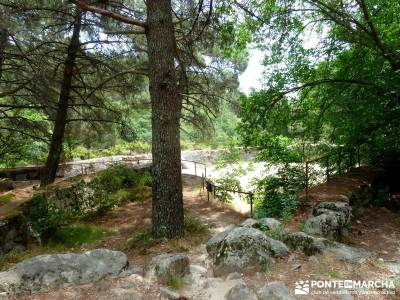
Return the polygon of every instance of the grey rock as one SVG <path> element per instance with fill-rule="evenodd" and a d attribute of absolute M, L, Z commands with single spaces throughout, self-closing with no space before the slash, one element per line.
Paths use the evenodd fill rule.
<path fill-rule="evenodd" d="M 335 254 L 335 258 L 340 261 L 348 262 L 354 264 L 362 264 L 368 259 L 372 258 L 374 255 L 373 253 L 366 250 L 362 248 L 357 248 L 346 245 L 339 243 L 335 243 L 335 246 L 330 249 L 329 251 L 333 252 Z"/>
<path fill-rule="evenodd" d="M 279 282 L 270 282 L 265 285 L 257 292 L 258 298 L 260 300 L 294 300 L 294 298 L 290 293 L 290 292 L 287 287 L 283 284 Z"/>
<path fill-rule="evenodd" d="M 309 256 L 308 260 L 311 262 L 316 264 L 319 263 L 319 259 L 314 255 L 310 256 Z"/>
<path fill-rule="evenodd" d="M 315 235 L 326 236 L 340 239 L 343 236 L 347 233 L 347 229 L 350 225 L 351 215 L 351 210 L 350 206 L 346 203 L 342 202 L 321 202 L 314 210 L 313 214 L 314 216 L 308 219 L 304 225 L 304 231 L 309 234 Z"/>
<path fill-rule="evenodd" d="M 214 243 L 213 248 L 207 248 L 209 255 L 213 258 L 214 274 L 218 276 L 235 272 L 245 272 L 255 269 L 264 271 L 269 269 L 269 268 L 274 261 L 273 257 L 279 257 L 289 255 L 289 251 L 286 245 L 279 241 L 269 238 L 261 231 L 254 228 L 242 227 L 238 227 L 229 231 L 223 238 L 219 239 L 219 243 Z"/>
<path fill-rule="evenodd" d="M 189 261 L 187 254 L 181 253 L 170 254 L 166 254 L 161 254 L 156 256 L 151 259 L 150 263 L 146 266 L 145 271 L 145 276 L 152 278 L 157 278 L 158 282 L 165 283 L 173 276 L 177 276 L 183 278 L 185 275 L 190 274 Z"/>
<path fill-rule="evenodd" d="M 259 224 L 258 220 L 251 218 L 249 218 L 247 219 L 238 226 L 247 227 L 257 228 L 258 224 Z"/>
<path fill-rule="evenodd" d="M 143 275 L 143 268 L 139 266 L 133 265 L 129 265 L 126 269 L 119 274 L 119 277 L 127 277 L 134 274 Z"/>
<path fill-rule="evenodd" d="M 241 274 L 237 272 L 233 272 L 233 273 L 228 274 L 226 278 L 227 280 L 231 280 L 240 279 L 242 278 L 242 275 Z"/>
<path fill-rule="evenodd" d="M 303 232 L 296 232 L 288 235 L 285 241 L 289 246 L 295 249 L 303 251 L 307 255 L 314 255 L 320 253 L 322 253 L 334 244 L 330 241 L 323 238 L 316 238 Z"/>
<path fill-rule="evenodd" d="M 23 292 L 28 292 L 46 290 L 72 284 L 75 285 L 80 284 L 84 284 L 97 281 L 108 276 L 116 276 L 126 267 L 128 260 L 125 254 L 119 251 L 113 251 L 106 249 L 97 249 L 95 250 L 86 252 L 82 254 L 69 253 L 65 254 L 42 255 L 31 258 L 17 264 L 12 268 L 6 272 L 0 272 L 0 292 L 6 292 L 10 294 L 17 294 Z"/>
<path fill-rule="evenodd" d="M 256 294 L 247 287 L 245 283 L 241 282 L 234 286 L 226 293 L 224 298 L 227 300 L 257 300 L 257 298 Z"/>
<path fill-rule="evenodd" d="M 258 219 L 259 223 L 263 225 L 263 227 L 268 229 L 269 230 L 273 230 L 281 228 L 282 226 L 281 222 L 273 218 L 260 218 L 262 219 Z"/>
<path fill-rule="evenodd" d="M 160 292 L 161 296 L 162 296 L 170 300 L 176 300 L 180 299 L 180 294 L 165 287 L 160 287 Z"/>
<path fill-rule="evenodd" d="M 236 226 L 234 225 L 230 225 L 224 229 L 225 230 L 215 235 L 207 242 L 206 247 L 208 253 L 212 256 L 214 256 L 218 251 L 218 249 L 221 243 L 232 230 L 236 228 Z"/>
<path fill-rule="evenodd" d="M 207 274 L 208 270 L 206 268 L 199 265 L 190 265 L 190 272 L 194 274 L 205 275 Z"/>
<path fill-rule="evenodd" d="M 384 262 L 385 267 L 391 272 L 396 274 L 400 274 L 400 261 L 398 260 L 396 261 L 388 261 Z"/>
<path fill-rule="evenodd" d="M 282 224 L 277 220 L 273 218 L 267 218 L 255 219 L 249 218 L 239 225 L 239 226 L 246 227 L 256 228 L 264 231 L 273 230 L 280 228 L 281 228 Z"/>

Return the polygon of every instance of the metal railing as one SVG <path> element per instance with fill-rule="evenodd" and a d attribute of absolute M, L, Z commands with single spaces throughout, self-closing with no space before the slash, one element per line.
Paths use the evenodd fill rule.
<path fill-rule="evenodd" d="M 305 161 L 305 193 L 306 201 L 308 200 L 310 187 L 310 165 L 318 163 L 322 161 L 325 168 L 325 174 L 326 182 L 330 181 L 332 175 L 341 175 L 344 171 L 348 172 L 353 168 L 356 160 L 359 168 L 361 166 L 360 145 L 355 148 L 348 148 L 341 146 L 325 155 Z"/>

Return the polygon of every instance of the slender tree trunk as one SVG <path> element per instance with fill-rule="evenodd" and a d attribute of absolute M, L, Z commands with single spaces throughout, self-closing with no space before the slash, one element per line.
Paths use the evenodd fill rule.
<path fill-rule="evenodd" d="M 52 136 L 48 155 L 44 169 L 42 172 L 41 181 L 41 186 L 45 186 L 53 182 L 54 182 L 59 164 L 66 124 L 72 83 L 73 73 L 76 58 L 80 45 L 79 38 L 81 27 L 81 14 L 79 11 L 73 27 L 73 32 L 68 49 L 67 57 L 64 64 L 64 73 L 60 93 Z"/>
<path fill-rule="evenodd" d="M 5 49 L 7 45 L 8 37 L 8 31 L 0 26 L 0 80 L 2 76 L 2 74 L 3 66 L 5 58 Z"/>
<path fill-rule="evenodd" d="M 172 238 L 183 234 L 184 219 L 182 193 L 181 164 L 180 137 L 180 119 L 182 106 L 178 91 L 174 60 L 174 39 L 171 0 L 147 0 L 147 19 L 148 25 L 146 33 L 148 49 L 149 67 L 149 89 L 151 98 L 152 116 L 152 142 L 153 174 L 154 178 L 153 185 L 152 218 L 153 237 L 165 237 Z"/>

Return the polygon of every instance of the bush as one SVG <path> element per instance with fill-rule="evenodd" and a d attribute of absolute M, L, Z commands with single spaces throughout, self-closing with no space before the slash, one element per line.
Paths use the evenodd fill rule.
<path fill-rule="evenodd" d="M 290 217 L 297 208 L 298 204 L 298 198 L 297 194 L 305 188 L 305 180 L 303 171 L 301 166 L 295 166 L 287 164 L 280 168 L 275 176 L 270 176 L 258 181 L 256 195 L 256 217 L 277 217 L 286 219 Z"/>
<path fill-rule="evenodd" d="M 235 164 L 239 162 L 241 158 L 241 152 L 240 148 L 238 148 L 236 141 L 232 140 L 233 141 L 230 141 L 228 146 L 226 150 L 225 148 L 222 153 L 218 155 L 217 160 L 216 158 L 215 168 L 221 168 L 225 167 L 230 164 Z"/>
<path fill-rule="evenodd" d="M 33 230 L 43 239 L 45 240 L 55 232 L 59 226 L 69 224 L 72 218 L 72 213 L 64 208 L 58 207 L 56 203 L 49 201 L 45 194 L 40 194 L 33 197 L 29 204 L 29 218 L 31 222 Z"/>
<path fill-rule="evenodd" d="M 137 185 L 151 185 L 152 178 L 149 172 L 144 173 L 129 166 L 122 164 L 116 164 L 98 173 L 94 179 L 90 182 L 98 188 L 110 192 L 114 192 L 124 188 L 128 188 L 133 187 Z"/>
<path fill-rule="evenodd" d="M 206 224 L 204 224 L 202 220 L 196 217 L 186 215 L 184 220 L 184 224 L 185 232 L 188 233 L 200 233 L 205 232 L 207 228 Z"/>
<path fill-rule="evenodd" d="M 46 240 L 49 237 L 61 226 L 67 225 L 76 220 L 89 219 L 97 215 L 102 214 L 118 205 L 119 201 L 126 201 L 130 194 L 123 189 L 137 187 L 151 182 L 151 177 L 149 173 L 142 173 L 127 166 L 123 165 L 116 165 L 99 173 L 92 181 L 87 183 L 82 180 L 74 183 L 69 187 L 61 189 L 59 188 L 54 188 L 36 196 L 29 203 L 28 213 L 32 226 L 33 230 Z"/>
<path fill-rule="evenodd" d="M 102 239 L 116 231 L 104 228 L 91 225 L 77 224 L 73 224 L 75 225 L 65 226 L 57 229 L 53 236 L 49 239 L 49 245 L 53 247 L 59 245 L 70 247 L 79 246 L 86 244 L 90 244 Z"/>

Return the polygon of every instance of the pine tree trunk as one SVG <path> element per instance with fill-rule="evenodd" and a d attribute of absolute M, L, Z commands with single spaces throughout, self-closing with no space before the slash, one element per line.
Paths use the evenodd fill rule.
<path fill-rule="evenodd" d="M 151 98 L 152 118 L 152 143 L 153 173 L 152 228 L 154 237 L 165 237 L 172 238 L 183 234 L 184 219 L 182 193 L 180 135 L 181 99 L 178 92 L 174 60 L 174 39 L 171 0 L 147 0 L 147 16 L 148 28 L 146 32 L 149 63 L 149 89 Z"/>
<path fill-rule="evenodd" d="M 2 76 L 2 74 L 3 66 L 5 58 L 5 50 L 7 45 L 8 37 L 8 31 L 0 26 L 0 80 Z"/>
<path fill-rule="evenodd" d="M 79 38 L 81 27 L 81 15 L 79 12 L 73 27 L 73 32 L 68 49 L 67 57 L 65 61 L 63 78 L 55 120 L 49 151 L 45 166 L 41 175 L 41 187 L 45 186 L 54 182 L 60 159 L 67 118 L 73 75 L 73 71 L 77 54 L 80 46 Z"/>

